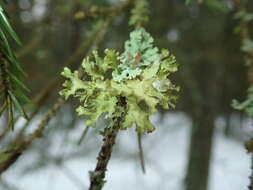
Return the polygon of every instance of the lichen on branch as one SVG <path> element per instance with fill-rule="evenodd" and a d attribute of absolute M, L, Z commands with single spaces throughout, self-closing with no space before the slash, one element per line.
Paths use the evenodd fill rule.
<path fill-rule="evenodd" d="M 150 34 L 146 32 L 142 27 L 131 32 L 130 36 L 130 40 L 126 41 L 125 46 L 125 51 L 121 54 L 114 50 L 105 49 L 105 57 L 100 57 L 95 50 L 92 55 L 84 59 L 82 66 L 83 71 L 87 77 L 80 78 L 78 71 L 71 72 L 68 68 L 64 68 L 62 75 L 67 78 L 63 85 L 65 88 L 59 93 L 67 99 L 70 96 L 77 97 L 80 101 L 81 105 L 77 109 L 78 115 L 86 115 L 86 125 L 92 127 L 96 127 L 96 122 L 101 115 L 106 112 L 106 118 L 111 118 L 115 111 L 118 96 L 125 97 L 127 105 L 127 112 L 121 127 L 122 131 L 135 125 L 138 133 L 151 132 L 155 129 L 148 118 L 157 111 L 157 105 L 161 105 L 164 109 L 174 108 L 174 104 L 177 97 L 174 92 L 179 90 L 178 86 L 173 85 L 168 77 L 173 73 L 177 71 L 178 66 L 175 57 L 166 50 L 159 51 L 159 49 L 153 45 L 154 41 Z"/>

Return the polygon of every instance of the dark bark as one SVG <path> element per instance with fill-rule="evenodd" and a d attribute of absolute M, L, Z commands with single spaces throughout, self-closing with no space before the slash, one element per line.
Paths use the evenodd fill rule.
<path fill-rule="evenodd" d="M 209 113 L 205 114 L 204 110 L 197 118 L 194 118 L 193 122 L 193 126 L 191 132 L 191 140 L 189 154 L 189 158 L 186 179 L 186 190 L 206 190 L 208 185 L 209 167 L 210 160 L 211 156 L 212 141 L 214 132 L 214 119 L 213 115 Z"/>
<path fill-rule="evenodd" d="M 90 185 L 89 190 L 101 190 L 103 187 L 106 181 L 104 180 L 107 167 L 109 160 L 110 160 L 113 149 L 113 147 L 115 143 L 116 137 L 120 129 L 121 125 L 124 120 L 125 115 L 126 111 L 126 103 L 125 98 L 121 97 L 120 96 L 115 114 L 117 114 L 117 116 L 113 117 L 112 120 L 113 125 L 110 127 L 105 129 L 104 132 L 103 144 L 97 158 L 97 164 L 95 170 L 92 172 L 90 172 L 90 181 L 91 181 Z"/>

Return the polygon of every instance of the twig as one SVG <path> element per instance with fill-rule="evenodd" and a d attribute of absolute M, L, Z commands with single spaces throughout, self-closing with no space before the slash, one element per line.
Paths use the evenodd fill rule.
<path fill-rule="evenodd" d="M 134 0 L 127 0 L 120 4 L 113 7 L 104 7 L 104 8 L 93 6 L 89 10 L 85 12 L 86 11 L 78 11 L 75 15 L 75 19 L 79 20 L 94 19 L 95 19 L 102 16 L 107 16 L 115 14 L 119 14 L 121 12 L 125 9 L 129 7 L 130 7 L 131 3 Z"/>
<path fill-rule="evenodd" d="M 22 58 L 23 57 L 32 51 L 39 45 L 43 38 L 42 36 L 36 36 L 36 37 L 29 42 L 29 43 L 16 53 L 16 55 L 18 58 Z"/>
<path fill-rule="evenodd" d="M 2 173 L 10 167 L 20 156 L 23 152 L 23 151 L 27 149 L 28 146 L 32 143 L 35 138 L 42 137 L 44 128 L 48 125 L 49 121 L 55 116 L 57 112 L 65 102 L 62 98 L 59 98 L 57 102 L 53 107 L 46 115 L 45 117 L 38 126 L 36 130 L 29 136 L 24 140 L 20 142 L 21 141 L 15 142 L 15 143 L 11 149 L 5 152 L 8 157 L 5 161 L 1 162 L 0 163 L 0 174 Z"/>
<path fill-rule="evenodd" d="M 89 127 L 86 127 L 83 132 L 80 138 L 77 142 L 77 145 L 80 145 L 84 140 L 89 130 Z"/>
<path fill-rule="evenodd" d="M 142 136 L 139 132 L 137 135 L 138 135 L 137 139 L 138 137 L 138 143 L 139 155 L 140 163 L 142 170 L 144 174 L 146 173 L 145 162 L 143 149 L 142 142 Z"/>

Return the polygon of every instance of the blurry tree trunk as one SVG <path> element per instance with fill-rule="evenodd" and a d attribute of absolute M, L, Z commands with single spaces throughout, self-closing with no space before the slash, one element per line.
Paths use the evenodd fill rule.
<path fill-rule="evenodd" d="M 209 165 L 211 157 L 212 143 L 213 136 L 214 132 L 214 115 L 206 110 L 202 110 L 197 117 L 193 117 L 193 126 L 192 126 L 190 143 L 189 158 L 186 179 L 186 190 L 206 190 L 208 185 L 209 169 Z"/>

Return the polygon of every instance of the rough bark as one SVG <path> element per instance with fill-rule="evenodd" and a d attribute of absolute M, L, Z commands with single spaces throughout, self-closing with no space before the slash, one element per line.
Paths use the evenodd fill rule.
<path fill-rule="evenodd" d="M 113 147 L 115 143 L 116 137 L 120 129 L 121 125 L 124 120 L 125 113 L 126 107 L 126 103 L 125 98 L 121 97 L 120 96 L 118 103 L 118 108 L 116 112 L 117 116 L 116 116 L 112 118 L 113 122 L 112 121 L 113 125 L 110 127 L 105 129 L 104 132 L 103 144 L 100 150 L 99 154 L 97 158 L 97 162 L 95 170 L 92 172 L 90 172 L 90 185 L 89 190 L 101 190 L 103 187 L 106 181 L 104 180 L 106 171 L 107 170 L 107 166 L 111 157 L 112 151 L 113 151 Z M 118 116 L 117 112 L 122 112 Z"/>

